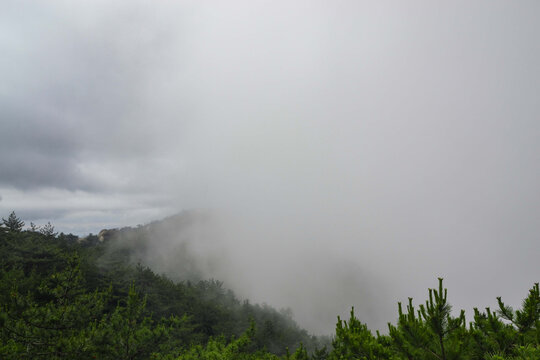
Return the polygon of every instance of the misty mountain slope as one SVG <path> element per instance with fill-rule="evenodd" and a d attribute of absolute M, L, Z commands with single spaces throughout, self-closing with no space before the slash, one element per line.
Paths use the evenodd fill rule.
<path fill-rule="evenodd" d="M 295 349 L 302 344 L 309 349 L 315 349 L 321 345 L 320 339 L 310 335 L 298 326 L 286 310 L 279 311 L 267 305 L 252 304 L 247 300 L 240 300 L 232 291 L 225 288 L 222 282 L 216 280 L 174 281 L 163 275 L 159 275 L 148 267 L 134 264 L 130 259 L 145 244 L 142 227 L 138 229 L 124 229 L 100 242 L 96 235 L 77 241 L 76 237 L 62 234 L 58 237 L 42 235 L 34 231 L 6 232 L 0 226 L 0 284 L 2 307 L 0 311 L 0 323 L 5 323 L 4 312 L 9 306 L 15 306 L 11 311 L 32 327 L 35 322 L 37 331 L 42 328 L 56 329 L 55 324 L 37 324 L 48 317 L 63 319 L 62 311 L 67 311 L 84 314 L 95 308 L 104 316 L 103 325 L 112 324 L 117 317 L 130 315 L 122 308 L 130 305 L 130 298 L 136 295 L 138 299 L 135 303 L 144 306 L 132 314 L 140 314 L 142 323 L 152 327 L 161 338 L 155 340 L 157 344 L 166 343 L 174 348 L 176 352 L 184 350 L 190 346 L 203 345 L 213 338 L 222 338 L 227 342 L 241 337 L 251 326 L 249 352 L 255 352 L 264 349 L 278 355 L 284 354 L 287 348 Z M 74 293 L 56 303 L 47 303 L 66 291 Z M 0 358 L 3 351 L 14 352 L 8 343 L 0 343 Z M 170 339 L 166 341 L 160 333 L 166 331 L 159 326 L 163 326 L 172 331 Z M 25 319 L 31 311 L 44 311 L 44 315 L 32 315 L 36 320 Z M 13 339 L 13 333 L 4 333 L 2 339 Z M 68 301 L 78 301 L 65 309 L 61 307 Z M 17 293 L 25 294 L 29 298 L 18 300 Z M 58 288 L 58 281 L 65 281 L 66 285 Z M 85 332 L 74 337 L 89 337 Z M 151 229 L 156 224 L 149 224 L 145 230 Z M 67 325 L 61 322 L 60 331 Z M 99 314 L 95 314 L 91 321 L 95 321 Z M 18 314 L 27 305 L 25 312 Z M 20 302 L 11 304 L 14 299 Z"/>
<path fill-rule="evenodd" d="M 129 242 L 133 229 L 125 229 L 117 234 L 102 232 L 103 241 L 92 235 L 82 241 L 75 236 L 36 231 L 33 227 L 22 231 L 22 226 L 4 220 L 5 227 L 0 224 L 0 359 L 146 359 L 150 358 L 183 360 L 204 359 L 331 360 L 346 359 L 387 360 L 422 359 L 521 360 L 540 359 L 540 292 L 538 283 L 534 284 L 518 309 L 512 309 L 499 296 L 497 311 L 485 307 L 485 312 L 475 309 L 473 317 L 466 320 L 464 311 L 454 315 L 441 277 L 437 288 L 429 289 L 427 300 L 422 303 L 409 298 L 407 306 L 398 303 L 398 320 L 388 324 L 389 334 L 373 333 L 352 308 L 349 319 L 339 317 L 330 346 L 321 349 L 321 339 L 309 335 L 296 324 L 287 310 L 278 311 L 267 305 L 253 305 L 248 301 L 241 301 L 218 280 L 174 281 L 142 265 L 130 263 L 132 248 L 144 244 L 142 235 Z"/>
<path fill-rule="evenodd" d="M 100 260 L 104 266 L 113 258 L 122 258 L 122 260 L 134 265 L 139 264 L 149 267 L 157 273 L 163 273 L 173 280 L 185 280 L 196 281 L 216 277 L 216 270 L 218 262 L 223 262 L 224 252 L 217 248 L 219 244 L 217 235 L 214 230 L 215 222 L 211 214 L 200 211 L 186 211 L 176 215 L 133 228 L 129 227 L 120 229 L 102 230 L 98 236 L 98 240 L 104 242 L 105 252 Z"/>
<path fill-rule="evenodd" d="M 267 303 L 277 308 L 289 308 L 300 325 L 315 334 L 330 334 L 334 329 L 337 315 L 346 315 L 351 306 L 355 306 L 358 314 L 373 328 L 385 330 L 387 318 L 383 313 L 393 313 L 395 305 L 392 299 L 386 295 L 387 284 L 380 274 L 363 265 L 339 255 L 340 247 L 329 249 L 319 246 L 321 234 L 316 223 L 309 222 L 284 230 L 290 220 L 277 219 L 272 223 L 266 223 L 256 216 L 248 217 L 215 211 L 191 210 L 144 225 L 101 231 L 99 237 L 103 242 L 105 251 L 99 261 L 103 266 L 117 258 L 133 265 L 141 264 L 176 281 L 196 281 L 210 279 L 218 279 L 240 296 L 258 303 Z M 298 244 L 299 237 L 305 240 Z"/>
<path fill-rule="evenodd" d="M 129 227 L 115 230 L 104 230 L 86 241 L 93 241 L 100 250 L 95 262 L 97 271 L 112 277 L 125 289 L 131 281 L 144 293 L 148 295 L 148 303 L 158 317 L 186 313 L 195 318 L 202 333 L 210 335 L 240 336 L 249 326 L 252 318 L 258 330 L 256 345 L 278 354 L 282 353 L 286 348 L 294 349 L 301 343 L 310 350 L 322 344 L 319 338 L 310 335 L 295 322 L 290 309 L 277 310 L 266 304 L 253 304 L 248 300 L 240 300 L 221 280 L 218 273 L 229 263 L 225 253 L 219 245 L 214 215 L 199 211 L 187 211 L 162 220 L 133 228 Z M 169 292 L 168 288 L 177 290 Z"/>

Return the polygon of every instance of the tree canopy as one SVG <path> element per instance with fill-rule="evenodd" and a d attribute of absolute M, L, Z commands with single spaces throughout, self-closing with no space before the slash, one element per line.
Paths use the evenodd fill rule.
<path fill-rule="evenodd" d="M 221 359 L 314 360 L 328 359 L 449 360 L 462 359 L 511 360 L 540 359 L 540 294 L 538 282 L 532 286 L 519 309 L 513 309 L 498 298 L 498 309 L 474 310 L 472 321 L 466 324 L 464 310 L 454 316 L 442 279 L 438 279 L 438 287 L 428 290 L 426 301 L 416 306 L 410 298 L 406 306 L 398 303 L 398 321 L 389 325 L 387 334 L 373 333 L 358 317 L 353 308 L 347 321 L 338 317 L 335 333 L 330 341 L 310 335 L 293 321 L 290 315 L 267 306 L 255 305 L 239 299 L 218 280 L 173 281 L 147 267 L 130 263 L 123 250 L 110 252 L 110 247 L 114 248 L 114 237 L 105 241 L 90 236 L 84 241 L 73 235 L 57 234 L 49 223 L 46 231 L 22 230 L 23 222 L 13 212 L 3 222 L 5 231 L 0 233 L 0 359 Z"/>

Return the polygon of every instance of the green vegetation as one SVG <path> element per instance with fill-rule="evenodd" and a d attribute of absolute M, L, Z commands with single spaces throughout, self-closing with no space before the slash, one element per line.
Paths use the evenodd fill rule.
<path fill-rule="evenodd" d="M 240 300 L 217 280 L 183 281 L 175 282 L 141 265 L 129 263 L 129 248 L 116 246 L 114 237 L 100 241 L 96 235 L 81 241 L 75 236 L 55 233 L 52 225 L 48 224 L 41 229 L 32 224 L 29 230 L 23 230 L 24 223 L 12 212 L 0 228 L 0 358 L 5 359 L 225 359 L 314 359 L 418 359 L 422 360 L 481 359 L 493 360 L 540 359 L 540 295 L 538 283 L 534 285 L 519 310 L 513 310 L 498 297 L 498 311 L 475 309 L 473 321 L 467 324 L 464 311 L 454 318 L 441 278 L 437 289 L 429 289 L 427 301 L 416 308 L 410 298 L 405 310 L 398 304 L 399 319 L 395 325 L 389 324 L 388 335 L 374 334 L 356 316 L 353 308 L 348 321 L 338 318 L 335 335 L 329 344 L 298 327 L 286 312 Z"/>

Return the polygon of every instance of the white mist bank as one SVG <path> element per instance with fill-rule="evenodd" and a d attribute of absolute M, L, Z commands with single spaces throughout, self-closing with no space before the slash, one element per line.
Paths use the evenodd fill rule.
<path fill-rule="evenodd" d="M 0 154 L 0 212 L 6 216 L 13 210 L 28 222 L 52 223 L 60 230 L 80 234 L 141 223 L 190 208 L 212 209 L 225 218 L 211 228 L 195 228 L 190 236 L 210 239 L 192 245 L 204 274 L 221 279 L 243 296 L 278 306 L 291 307 L 301 323 L 314 331 L 331 332 L 337 314 L 346 315 L 352 305 L 371 328 L 382 328 L 397 317 L 397 301 L 423 301 L 438 277 L 444 277 L 454 309 L 493 306 L 497 295 L 517 306 L 538 277 L 540 193 L 540 121 L 540 81 L 539 2 L 477 1 L 260 1 L 256 0 L 156 2 L 134 0 L 73 2 L 58 0 L 30 4 L 16 0 L 0 1 Z M 166 256 L 180 238 L 157 239 L 154 257 Z"/>

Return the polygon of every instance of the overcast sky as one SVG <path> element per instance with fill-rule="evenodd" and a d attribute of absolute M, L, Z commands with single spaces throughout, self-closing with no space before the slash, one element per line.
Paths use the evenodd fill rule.
<path fill-rule="evenodd" d="M 252 246 L 243 246 L 242 257 L 268 260 L 254 276 L 268 280 L 264 289 L 254 283 L 249 296 L 284 307 L 293 300 L 276 291 L 300 292 L 301 282 L 312 300 L 325 292 L 335 292 L 343 309 L 330 308 L 332 318 L 365 299 L 391 313 L 365 308 L 365 317 L 379 328 L 396 317 L 395 302 L 411 296 L 423 301 L 428 287 L 437 286 L 436 276 L 444 277 L 454 307 L 493 306 L 498 295 L 517 306 L 534 282 L 540 281 L 540 34 L 539 1 L 315 1 L 36 1 L 4 0 L 0 4 L 0 216 L 7 217 L 12 209 L 28 223 L 53 223 L 58 230 L 82 235 L 108 228 L 145 223 L 185 209 L 212 209 L 234 215 L 236 234 L 243 234 Z M 355 268 L 362 278 L 378 279 L 360 294 L 336 289 L 354 277 Z M 313 302 L 301 297 L 293 311 L 315 313 Z M 326 279 L 319 269 L 334 269 L 342 275 Z M 302 277 L 284 263 L 305 265 Z"/>

